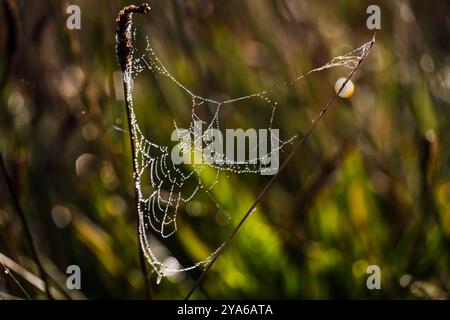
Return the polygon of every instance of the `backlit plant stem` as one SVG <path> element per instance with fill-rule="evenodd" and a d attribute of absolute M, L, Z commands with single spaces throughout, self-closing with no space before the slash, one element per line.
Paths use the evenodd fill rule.
<path fill-rule="evenodd" d="M 375 42 L 375 33 L 374 35 L 367 51 L 362 55 L 357 64 L 349 74 L 345 81 L 337 92 L 322 109 L 320 113 L 313 119 L 311 127 L 308 130 L 303 136 L 295 145 L 282 164 L 277 172 L 269 181 L 258 195 L 252 205 L 244 215 L 236 226 L 227 238 L 221 245 L 198 279 L 196 281 L 184 299 L 188 300 L 203 280 L 215 262 L 229 244 L 243 224 L 255 209 L 258 204 L 264 197 L 269 189 L 279 176 L 284 169 L 296 154 L 301 146 L 308 138 L 316 127 L 317 125 L 331 107 L 336 99 L 359 68 L 370 52 Z"/>
<path fill-rule="evenodd" d="M 132 20 L 133 13 L 138 13 L 145 14 L 149 12 L 150 8 L 148 4 L 143 3 L 139 5 L 130 5 L 121 10 L 116 20 L 117 25 L 116 40 L 116 54 L 122 73 L 125 98 L 127 120 L 128 124 L 133 166 L 133 180 L 135 188 L 135 195 L 136 217 L 138 242 L 139 258 L 141 270 L 145 281 L 146 292 L 148 299 L 152 300 L 152 289 L 149 275 L 147 269 L 144 254 L 142 250 L 140 238 L 140 217 L 139 210 L 140 206 L 139 193 L 137 181 L 138 177 L 138 168 L 135 141 L 135 134 L 133 127 L 134 115 L 132 111 L 132 95 L 130 82 L 132 81 L 132 38 L 131 34 Z"/>

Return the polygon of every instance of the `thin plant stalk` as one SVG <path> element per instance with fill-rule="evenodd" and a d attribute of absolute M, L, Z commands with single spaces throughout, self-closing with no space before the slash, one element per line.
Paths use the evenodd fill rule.
<path fill-rule="evenodd" d="M 334 102 L 344 88 L 354 75 L 370 52 L 375 42 L 375 33 L 368 49 L 360 59 L 355 67 L 349 74 L 344 82 L 336 93 L 322 109 L 320 113 L 315 117 L 310 128 L 295 145 L 276 173 L 263 188 L 252 205 L 244 215 L 239 222 L 219 248 L 213 257 L 194 284 L 184 299 L 188 300 L 206 276 L 209 271 L 218 258 L 224 251 L 244 223 L 254 210 L 259 203 L 264 197 L 269 189 L 277 179 L 298 151 L 303 143 L 307 140 L 320 121 L 331 108 Z"/>
<path fill-rule="evenodd" d="M 130 141 L 133 166 L 133 180 L 135 188 L 135 200 L 139 258 L 141 270 L 144 278 L 147 298 L 152 301 L 152 289 L 150 276 L 147 269 L 144 255 L 140 239 L 140 219 L 139 210 L 140 206 L 139 199 L 139 192 L 136 180 L 138 176 L 138 168 L 135 141 L 136 141 L 135 132 L 133 129 L 133 119 L 131 95 L 132 94 L 130 86 L 126 81 L 132 81 L 131 73 L 132 65 L 132 42 L 131 35 L 132 17 L 133 13 L 139 13 L 144 14 L 150 12 L 149 4 L 143 3 L 140 5 L 130 5 L 121 10 L 116 20 L 117 25 L 116 40 L 116 53 L 119 65 L 120 65 L 123 77 L 123 83 L 125 98 L 127 120 L 128 124 Z"/>

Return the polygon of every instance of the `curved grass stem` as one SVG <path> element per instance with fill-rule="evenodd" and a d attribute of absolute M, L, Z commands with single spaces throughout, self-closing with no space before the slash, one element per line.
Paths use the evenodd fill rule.
<path fill-rule="evenodd" d="M 116 40 L 116 54 L 123 76 L 123 83 L 125 98 L 127 121 L 128 122 L 133 168 L 133 177 L 135 188 L 135 202 L 136 212 L 139 258 L 140 267 L 144 278 L 147 298 L 150 300 L 152 299 L 152 289 L 150 275 L 148 272 L 144 255 L 140 244 L 139 209 L 140 205 L 136 180 L 138 176 L 138 171 L 136 149 L 135 143 L 136 139 L 134 130 L 132 128 L 133 121 L 132 116 L 132 110 L 131 91 L 130 84 L 126 81 L 127 77 L 131 82 L 132 56 L 132 38 L 131 34 L 132 18 L 133 13 L 139 13 L 144 14 L 150 12 L 149 4 L 143 3 L 140 5 L 130 5 L 121 10 L 116 20 L 117 25 Z"/>

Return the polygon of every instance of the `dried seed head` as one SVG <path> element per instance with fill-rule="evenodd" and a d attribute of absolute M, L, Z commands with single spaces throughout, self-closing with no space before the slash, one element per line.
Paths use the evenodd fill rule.
<path fill-rule="evenodd" d="M 145 14 L 150 11 L 150 7 L 147 3 L 143 3 L 139 5 L 130 5 L 121 10 L 116 20 L 117 25 L 116 38 L 116 54 L 119 64 L 123 73 L 126 69 L 131 66 L 132 58 L 132 43 L 131 36 L 132 14 L 137 13 Z"/>

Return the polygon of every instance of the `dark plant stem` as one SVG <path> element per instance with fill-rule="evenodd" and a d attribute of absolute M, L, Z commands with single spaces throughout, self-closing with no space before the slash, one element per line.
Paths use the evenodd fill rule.
<path fill-rule="evenodd" d="M 130 142 L 133 166 L 133 180 L 135 187 L 135 201 L 138 244 L 140 268 L 144 278 L 147 298 L 152 301 L 152 289 L 150 275 L 147 270 L 146 263 L 140 239 L 140 228 L 139 209 L 140 205 L 138 196 L 139 190 L 137 189 L 136 180 L 138 176 L 138 172 L 135 141 L 136 141 L 135 133 L 133 129 L 132 108 L 131 93 L 132 95 L 131 89 L 125 80 L 127 74 L 131 75 L 132 61 L 132 41 L 131 36 L 132 14 L 135 13 L 139 13 L 144 14 L 150 12 L 150 7 L 145 3 L 137 6 L 133 5 L 128 6 L 121 10 L 116 20 L 117 25 L 116 40 L 116 54 L 123 76 L 123 83 L 125 98 L 127 120 L 129 131 Z"/>
<path fill-rule="evenodd" d="M 40 276 L 44 282 L 45 286 L 45 291 L 48 299 L 52 300 L 53 298 L 51 294 L 47 274 L 44 269 L 39 256 L 30 228 L 25 215 L 20 205 L 19 201 L 15 192 L 14 191 L 12 181 L 9 176 L 6 169 L 2 154 L 0 152 L 0 170 L 4 177 L 8 193 L 12 201 L 13 206 L 19 217 L 25 234 L 26 240 L 31 251 L 32 256 L 39 270 Z"/>
<path fill-rule="evenodd" d="M 352 71 L 350 72 L 345 81 L 337 92 L 322 109 L 321 111 L 314 119 L 311 126 L 299 141 L 295 144 L 293 148 L 279 168 L 277 172 L 263 188 L 252 205 L 244 215 L 236 226 L 227 238 L 221 245 L 219 249 L 211 260 L 184 299 L 188 300 L 203 280 L 215 262 L 229 244 L 243 224 L 255 209 L 258 204 L 265 196 L 268 190 L 277 179 L 291 160 L 295 156 L 302 144 L 306 141 L 322 118 L 323 118 L 327 111 L 330 110 L 334 102 L 343 89 L 354 75 L 370 52 L 375 42 L 375 33 L 370 43 L 370 46 L 363 56 L 359 59 L 358 63 Z"/>

